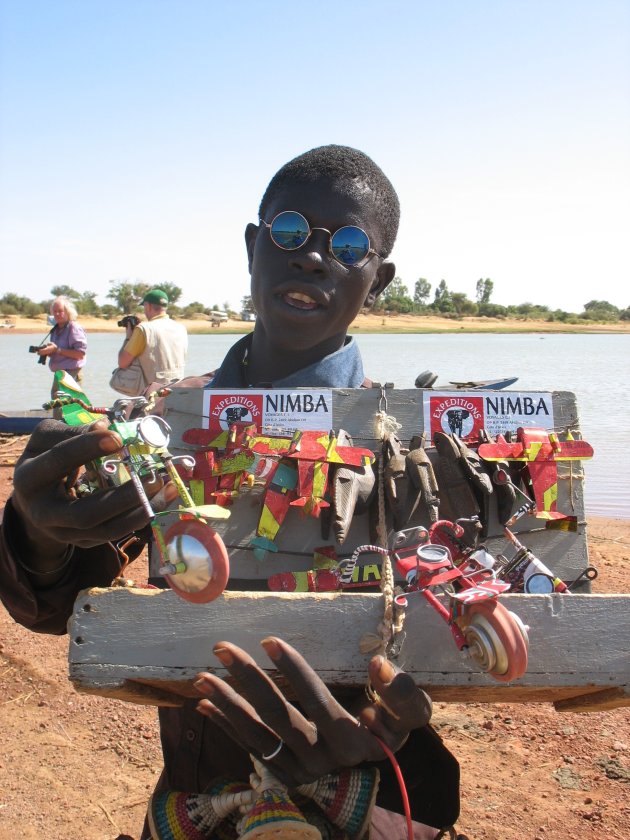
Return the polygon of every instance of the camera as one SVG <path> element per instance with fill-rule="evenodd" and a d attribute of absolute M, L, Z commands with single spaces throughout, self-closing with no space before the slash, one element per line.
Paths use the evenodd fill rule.
<path fill-rule="evenodd" d="M 38 353 L 38 352 L 42 345 L 35 346 L 31 345 L 28 349 L 28 353 Z M 47 356 L 40 356 L 38 359 L 38 364 L 46 365 L 47 360 Z"/>
<path fill-rule="evenodd" d="M 123 316 L 121 320 L 117 322 L 117 326 L 124 328 L 127 328 L 128 325 L 134 328 L 140 323 L 140 318 L 134 315 L 128 315 Z"/>

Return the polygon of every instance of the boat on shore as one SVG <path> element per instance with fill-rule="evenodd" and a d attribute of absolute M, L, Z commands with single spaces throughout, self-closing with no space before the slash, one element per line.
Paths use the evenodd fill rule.
<path fill-rule="evenodd" d="M 437 383 L 438 375 L 429 370 L 419 373 L 415 380 L 415 388 L 442 390 L 502 390 L 508 388 L 518 381 L 518 377 L 506 377 L 490 380 L 450 381 L 445 384 L 441 384 Z"/>
<path fill-rule="evenodd" d="M 7 411 L 0 412 L 0 434 L 17 435 L 29 435 L 42 420 L 52 418 L 52 411 L 43 409 L 35 409 L 31 410 Z"/>

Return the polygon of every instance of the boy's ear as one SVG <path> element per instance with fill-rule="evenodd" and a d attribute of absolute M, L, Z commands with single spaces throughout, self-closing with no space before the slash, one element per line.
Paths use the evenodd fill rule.
<path fill-rule="evenodd" d="M 372 307 L 375 301 L 383 292 L 392 281 L 395 275 L 395 264 L 386 260 L 381 263 L 378 269 L 374 282 L 365 300 L 364 306 L 368 308 Z"/>
<path fill-rule="evenodd" d="M 254 251 L 256 240 L 259 230 L 258 226 L 252 223 L 248 223 L 245 232 L 245 237 L 248 259 L 248 269 L 251 275 L 251 273 Z"/>

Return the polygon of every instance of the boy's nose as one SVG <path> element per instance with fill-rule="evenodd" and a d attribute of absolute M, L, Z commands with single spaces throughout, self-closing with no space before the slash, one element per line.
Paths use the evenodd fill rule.
<path fill-rule="evenodd" d="M 306 243 L 299 249 L 291 253 L 291 265 L 303 271 L 318 274 L 323 274 L 328 272 L 328 258 L 330 255 L 328 249 L 328 234 L 323 231 L 316 231 L 312 232 Z"/>

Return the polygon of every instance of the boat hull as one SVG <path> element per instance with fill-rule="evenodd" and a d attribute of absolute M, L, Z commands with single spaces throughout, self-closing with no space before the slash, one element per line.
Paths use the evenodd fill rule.
<path fill-rule="evenodd" d="M 6 412 L 0 413 L 0 434 L 23 435 L 30 435 L 38 424 L 43 420 L 52 417 L 51 411 L 41 410 Z"/>

